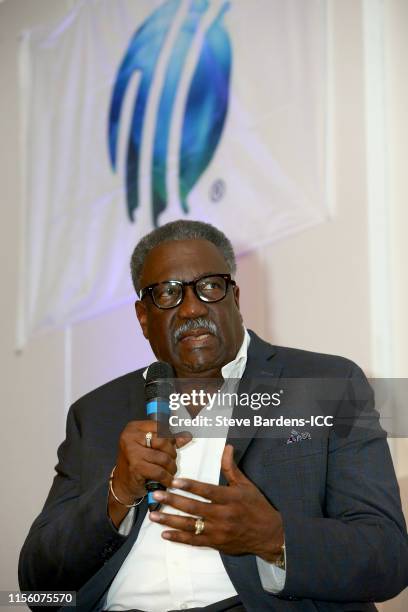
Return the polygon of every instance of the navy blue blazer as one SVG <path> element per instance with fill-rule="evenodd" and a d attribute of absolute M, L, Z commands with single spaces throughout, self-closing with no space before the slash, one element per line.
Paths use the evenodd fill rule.
<path fill-rule="evenodd" d="M 235 426 L 229 429 L 228 440 L 235 446 L 235 457 L 240 468 L 282 514 L 285 533 L 287 570 L 284 590 L 276 597 L 262 588 L 254 555 L 221 555 L 227 573 L 247 610 L 296 611 L 375 610 L 374 602 L 392 598 L 408 585 L 408 539 L 395 475 L 386 439 L 373 407 L 372 391 L 359 367 L 344 358 L 269 345 L 251 332 L 247 366 L 241 382 L 241 390 L 253 384 L 253 379 L 261 377 L 276 389 L 286 379 L 338 379 L 344 385 L 343 392 L 321 404 L 321 410 L 340 417 L 338 425 L 322 434 L 307 436 L 300 442 L 288 444 L 291 428 L 276 437 L 265 437 L 257 427 L 246 428 L 244 436 Z M 127 537 L 120 535 L 107 517 L 108 478 L 116 459 L 119 434 L 130 420 L 145 419 L 144 382 L 141 369 L 110 382 L 86 395 L 73 404 L 68 414 L 66 438 L 59 448 L 55 479 L 42 511 L 33 524 L 21 552 L 19 566 L 19 582 L 22 590 L 78 590 L 77 611 L 98 610 L 112 581 L 136 539 L 147 510 L 145 501 L 137 508 L 134 526 Z M 293 403 L 283 403 L 277 413 L 295 417 L 310 415 L 316 399 L 308 389 Z M 248 416 L 248 407 L 234 407 L 233 416 Z M 257 414 L 271 416 L 271 407 L 263 407 Z M 363 403 L 356 400 L 355 384 L 365 399 Z M 370 427 L 359 426 L 365 419 L 369 419 Z"/>

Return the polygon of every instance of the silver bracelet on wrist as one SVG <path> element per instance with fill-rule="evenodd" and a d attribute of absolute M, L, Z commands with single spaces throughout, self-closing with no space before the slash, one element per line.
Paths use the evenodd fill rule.
<path fill-rule="evenodd" d="M 144 500 L 145 496 L 144 496 L 136 503 L 130 504 L 130 505 L 125 503 L 118 498 L 115 493 L 113 489 L 113 477 L 117 466 L 115 465 L 110 475 L 109 482 L 109 488 L 110 492 L 115 500 L 117 502 L 121 505 L 126 507 L 127 508 L 133 508 L 139 505 Z"/>

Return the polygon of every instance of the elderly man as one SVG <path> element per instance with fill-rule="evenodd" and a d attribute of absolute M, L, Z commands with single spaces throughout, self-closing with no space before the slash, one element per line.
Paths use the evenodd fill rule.
<path fill-rule="evenodd" d="M 77 401 L 68 414 L 66 439 L 60 447 L 57 474 L 43 510 L 33 524 L 21 554 L 19 575 L 22 590 L 78 590 L 77 606 L 82 610 L 141 610 L 157 612 L 180 609 L 233 610 L 376 610 L 372 602 L 392 598 L 408 584 L 408 543 L 395 476 L 385 437 L 373 409 L 368 385 L 359 367 L 343 358 L 272 346 L 244 328 L 239 308 L 239 289 L 234 281 L 235 261 L 230 241 L 218 230 L 202 222 L 178 221 L 162 226 L 143 238 L 135 248 L 131 264 L 133 282 L 141 300 L 136 302 L 137 319 L 158 360 L 171 364 L 178 379 L 213 380 L 241 379 L 241 383 L 260 375 L 276 384 L 280 379 L 332 379 L 356 381 L 369 398 L 363 415 L 376 423 L 367 428 L 349 425 L 317 437 L 271 438 L 260 435 L 256 426 L 250 426 L 245 437 L 233 438 L 234 426 L 222 436 L 189 438 L 187 434 L 172 436 L 158 435 L 157 423 L 146 418 L 144 395 L 145 369 L 130 373 L 99 388 Z M 164 487 L 152 495 L 160 507 L 149 514 L 145 497 L 147 481 L 157 481 Z M 350 414 L 354 402 L 346 387 L 332 409 Z M 307 417 L 312 402 L 306 392 L 299 408 Z M 248 415 L 248 408 L 232 406 L 231 415 Z M 264 416 L 273 414 L 270 406 L 259 411 Z"/>

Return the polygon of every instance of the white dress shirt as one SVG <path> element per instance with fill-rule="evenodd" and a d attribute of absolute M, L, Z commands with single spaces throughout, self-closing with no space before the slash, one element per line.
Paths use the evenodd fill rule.
<path fill-rule="evenodd" d="M 105 610 L 128 610 L 134 608 L 154 612 L 205 606 L 236 595 L 236 591 L 225 569 L 218 551 L 208 547 L 197 547 L 165 540 L 161 536 L 162 531 L 170 528 L 150 521 L 148 512 L 134 544 L 112 583 L 107 596 Z M 224 431 L 216 434 L 221 437 L 207 438 L 197 437 L 177 451 L 177 470 L 176 477 L 193 479 L 218 485 L 221 459 L 225 445 L 228 429 Z M 286 574 L 284 570 L 257 557 L 258 569 L 263 589 L 276 594 L 283 588 Z M 248 345 L 250 341 L 250 337 L 246 329 L 244 339 L 236 358 L 222 368 L 223 379 L 241 379 L 246 366 Z M 129 532 L 133 523 L 133 508 L 122 522 L 119 531 L 126 536 Z M 168 513 L 181 515 L 186 514 L 167 505 L 162 505 L 161 511 Z M 179 494 L 207 501 L 186 491 L 170 490 Z M 228 416 L 223 406 L 223 414 Z"/>

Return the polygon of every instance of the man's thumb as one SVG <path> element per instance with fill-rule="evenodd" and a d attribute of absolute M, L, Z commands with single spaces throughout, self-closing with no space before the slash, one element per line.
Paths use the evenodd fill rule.
<path fill-rule="evenodd" d="M 247 478 L 245 476 L 237 466 L 234 460 L 233 456 L 234 452 L 234 448 L 231 444 L 227 444 L 224 449 L 221 462 L 221 468 L 223 473 L 229 484 L 238 484 L 242 483 L 247 482 Z"/>
<path fill-rule="evenodd" d="M 191 433 L 187 431 L 181 431 L 183 432 L 178 432 L 176 436 L 176 447 L 179 448 L 183 447 L 191 441 L 193 437 Z"/>

